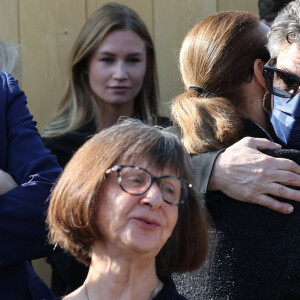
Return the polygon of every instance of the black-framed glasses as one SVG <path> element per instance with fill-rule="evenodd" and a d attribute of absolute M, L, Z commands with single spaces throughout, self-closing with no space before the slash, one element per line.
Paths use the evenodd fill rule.
<path fill-rule="evenodd" d="M 263 68 L 263 73 L 268 91 L 272 94 L 283 98 L 290 98 L 294 97 L 298 90 L 300 85 L 300 79 L 299 77 L 295 75 L 279 69 L 269 66 L 265 65 Z"/>
<path fill-rule="evenodd" d="M 156 181 L 160 189 L 163 200 L 169 204 L 178 206 L 181 204 L 183 204 L 188 195 L 189 189 L 193 186 L 187 180 L 176 176 L 168 175 L 157 177 L 153 175 L 145 169 L 137 166 L 129 165 L 116 165 L 106 171 L 106 175 L 113 171 L 117 172 L 118 176 L 118 183 L 123 191 L 132 195 L 141 195 L 147 192 L 153 183 Z"/>

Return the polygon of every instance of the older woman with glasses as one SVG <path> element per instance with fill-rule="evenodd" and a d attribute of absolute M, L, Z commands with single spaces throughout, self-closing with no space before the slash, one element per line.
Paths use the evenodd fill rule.
<path fill-rule="evenodd" d="M 264 66 L 269 59 L 266 47 L 268 27 L 259 22 L 256 16 L 243 12 L 222 12 L 203 19 L 190 30 L 183 42 L 180 53 L 180 68 L 186 91 L 177 97 L 172 104 L 172 113 L 175 126 L 181 134 L 183 144 L 192 157 L 200 192 L 206 193 L 206 205 L 214 221 L 215 235 L 211 259 L 206 267 L 197 272 L 183 276 L 173 276 L 179 292 L 191 299 L 228 299 L 232 300 L 263 299 L 300 299 L 300 248 L 300 214 L 299 191 L 286 185 L 300 186 L 295 173 L 299 172 L 300 152 L 293 150 L 282 150 L 269 151 L 267 155 L 255 149 L 250 152 L 240 151 L 240 144 L 251 146 L 254 138 L 258 138 L 262 150 L 267 148 L 276 137 L 266 110 L 270 104 L 263 72 Z M 282 214 L 269 209 L 274 202 L 278 206 L 282 200 L 290 210 Z M 264 207 L 253 204 L 255 196 L 251 188 L 253 184 L 259 187 L 259 198 Z M 297 201 L 286 201 L 281 197 L 287 195 Z M 282 86 L 274 83 L 273 90 L 278 91 Z M 266 169 L 260 162 L 265 159 L 268 163 Z M 238 167 L 232 169 L 231 164 Z M 245 165 L 240 163 L 244 159 Z M 237 186 L 243 187 L 240 191 Z"/>
<path fill-rule="evenodd" d="M 136 120 L 126 120 L 96 135 L 82 146 L 67 165 L 51 195 L 48 219 L 51 243 L 59 245 L 89 267 L 89 272 L 83 285 L 62 299 L 80 299 L 84 300 L 109 299 L 187 299 L 178 294 L 174 288 L 165 281 L 172 272 L 181 272 L 194 270 L 202 264 L 206 255 L 207 245 L 207 230 L 203 210 L 192 188 L 191 180 L 192 176 L 188 163 L 187 155 L 176 136 L 157 128 L 148 126 Z"/>

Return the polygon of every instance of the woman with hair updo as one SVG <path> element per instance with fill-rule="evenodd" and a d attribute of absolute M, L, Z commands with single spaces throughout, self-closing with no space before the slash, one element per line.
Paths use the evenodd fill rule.
<path fill-rule="evenodd" d="M 135 12 L 126 6 L 116 3 L 107 3 L 92 14 L 83 27 L 72 49 L 70 60 L 68 89 L 60 104 L 60 108 L 53 122 L 43 130 L 42 136 L 45 145 L 56 155 L 61 166 L 64 167 L 78 148 L 94 134 L 116 123 L 121 116 L 134 117 L 152 125 L 169 126 L 169 119 L 157 115 L 158 89 L 155 52 L 152 40 L 145 24 Z M 86 276 L 88 269 L 75 262 L 74 258 L 69 257 L 58 248 L 49 260 L 53 268 L 52 287 L 57 295 L 62 295 L 70 292 L 80 286 Z"/>
<path fill-rule="evenodd" d="M 300 203 L 295 201 L 292 206 L 290 201 L 278 197 L 282 196 L 299 201 L 299 191 L 284 185 L 300 186 L 295 173 L 299 173 L 300 151 L 291 150 L 270 150 L 267 155 L 257 150 L 281 148 L 269 141 L 277 141 L 268 114 L 270 107 L 270 96 L 267 92 L 263 72 L 264 66 L 270 57 L 266 48 L 268 27 L 260 22 L 255 15 L 244 12 L 222 12 L 203 19 L 191 29 L 185 38 L 180 53 L 180 68 L 186 91 L 174 99 L 172 106 L 172 114 L 175 127 L 181 134 L 182 142 L 192 158 L 200 193 L 206 193 L 206 205 L 215 224 L 215 234 L 211 257 L 205 268 L 196 273 L 173 277 L 179 292 L 191 299 L 299 299 L 300 281 L 299 247 L 300 239 L 299 229 L 300 215 Z M 252 189 L 253 184 L 260 187 L 260 201 L 256 201 Z M 240 145 L 248 145 L 251 151 L 241 151 Z M 241 156 L 246 166 L 239 167 Z M 281 201 L 285 201 L 286 207 L 281 206 Z M 278 196 L 275 201 L 270 195 Z M 255 142 L 260 147 L 253 147 Z M 280 215 L 276 210 L 285 213 Z"/>
<path fill-rule="evenodd" d="M 273 134 L 266 112 L 263 108 L 262 101 L 265 91 L 265 85 L 262 71 L 263 65 L 269 60 L 269 54 L 266 45 L 266 35 L 268 28 L 259 22 L 256 16 L 245 13 L 221 13 L 206 18 L 197 24 L 186 36 L 180 52 L 180 69 L 185 87 L 187 91 L 175 99 L 172 104 L 172 115 L 182 134 L 182 141 L 189 153 L 194 154 L 206 151 L 222 149 L 231 145 L 242 137 L 243 120 L 247 123 L 249 119 L 259 125 L 269 135 Z M 252 88 L 255 82 L 257 88 Z M 246 117 L 241 120 L 241 116 Z"/>
<path fill-rule="evenodd" d="M 200 267 L 205 258 L 207 249 L 207 228 L 204 210 L 192 188 L 192 177 L 188 157 L 176 135 L 144 124 L 140 120 L 128 119 L 98 133 L 81 147 L 66 166 L 51 195 L 49 211 L 47 220 L 49 225 L 51 243 L 59 245 L 89 267 L 88 275 L 83 285 L 62 299 L 86 300 L 107 299 L 113 300 L 126 299 L 162 299 L 187 299 L 177 293 L 175 288 L 163 283 L 173 272 L 191 271 Z"/>

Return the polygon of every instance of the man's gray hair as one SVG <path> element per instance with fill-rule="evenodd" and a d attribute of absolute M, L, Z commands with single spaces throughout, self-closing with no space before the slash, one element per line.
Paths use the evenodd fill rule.
<path fill-rule="evenodd" d="M 300 0 L 295 0 L 286 5 L 279 13 L 275 19 L 271 29 L 268 34 L 268 42 L 267 47 L 270 53 L 271 59 L 277 59 L 280 50 L 282 46 L 285 42 L 296 42 L 300 44 Z"/>

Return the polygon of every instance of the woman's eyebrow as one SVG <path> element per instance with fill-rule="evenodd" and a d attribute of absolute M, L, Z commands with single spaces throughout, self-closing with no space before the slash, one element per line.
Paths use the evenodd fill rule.
<path fill-rule="evenodd" d="M 114 56 L 118 56 L 116 54 L 108 51 L 99 51 L 95 54 L 100 55 Z M 141 52 L 132 52 L 134 53 L 129 53 L 125 56 L 141 56 L 144 54 Z"/>
<path fill-rule="evenodd" d="M 116 54 L 106 51 L 98 51 L 97 54 L 100 55 L 117 56 L 116 55 Z"/>
<path fill-rule="evenodd" d="M 126 56 L 141 56 L 144 54 L 140 52 L 136 52 L 134 53 L 130 53 Z"/>

